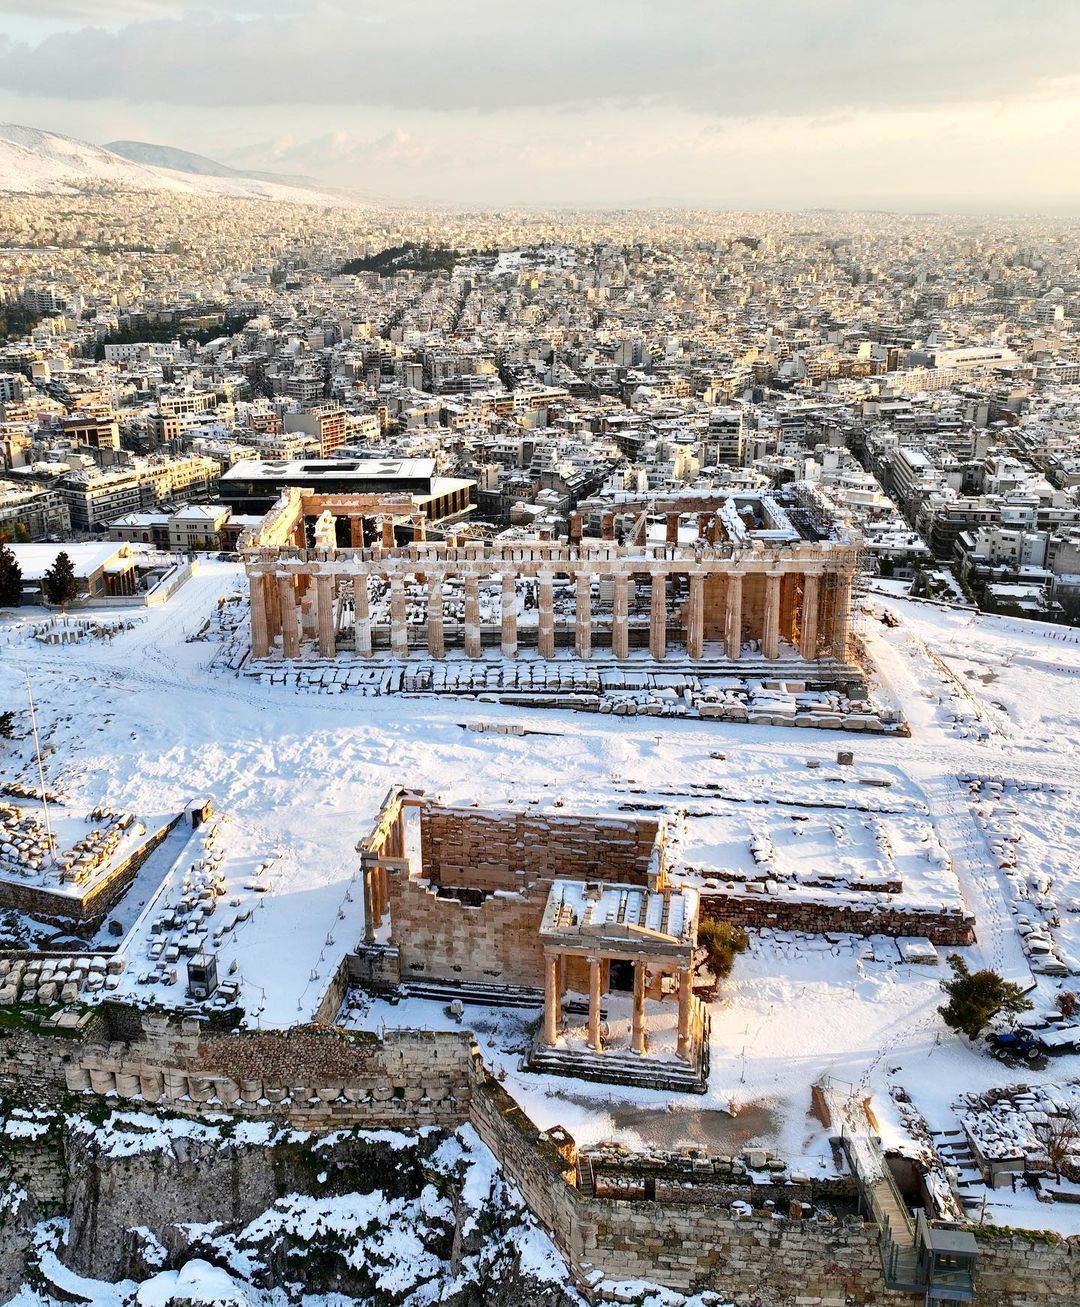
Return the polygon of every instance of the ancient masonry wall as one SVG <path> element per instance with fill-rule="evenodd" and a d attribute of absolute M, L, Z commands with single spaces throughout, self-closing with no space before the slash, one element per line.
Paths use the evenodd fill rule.
<path fill-rule="evenodd" d="M 653 821 L 574 817 L 555 814 L 512 814 L 425 805 L 421 815 L 421 844 L 424 873 L 435 885 L 470 886 L 487 890 L 516 890 L 536 879 L 567 878 L 644 884 L 660 825 Z"/>
<path fill-rule="evenodd" d="M 576 1145 L 564 1131 L 541 1132 L 487 1071 L 469 1032 L 393 1032 L 381 1040 L 313 1026 L 282 1032 L 212 1034 L 192 1023 L 145 1018 L 140 1039 L 108 1039 L 126 1029 L 115 1013 L 98 1014 L 91 1040 L 64 1039 L 8 1029 L 0 1040 L 0 1089 L 20 1088 L 37 1102 L 66 1093 L 110 1095 L 197 1116 L 231 1111 L 246 1117 L 266 1117 L 311 1129 L 442 1126 L 450 1129 L 470 1120 L 586 1286 L 600 1279 L 644 1278 L 682 1291 L 709 1289 L 786 1304 L 915 1306 L 921 1299 L 884 1289 L 875 1226 L 863 1222 L 739 1215 L 706 1203 L 629 1201 L 583 1196 L 575 1187 Z M 977 1287 L 979 1307 L 1075 1307 L 1080 1240 L 1041 1242 L 1007 1234 L 983 1240 Z M 21 1168 L 41 1201 L 57 1202 L 61 1190 L 54 1164 L 44 1159 Z"/>
<path fill-rule="evenodd" d="M 421 810 L 421 839 L 424 879 L 412 878 L 404 868 L 391 868 L 386 876 L 393 944 L 399 949 L 401 979 L 441 978 L 469 982 L 537 987 L 543 985 L 543 948 L 538 932 L 551 880 L 560 876 L 644 884 L 662 861 L 663 826 L 655 821 L 567 817 L 556 814 L 508 814 L 426 805 Z M 439 893 L 440 888 L 475 890 L 457 897 Z"/>
<path fill-rule="evenodd" d="M 975 942 L 975 918 L 959 911 L 939 910 L 935 911 L 879 905 L 862 907 L 849 903 L 789 901 L 763 894 L 746 895 L 705 892 L 701 896 L 701 916 L 754 928 L 767 927 L 813 933 L 840 932 L 861 935 L 916 936 L 927 937 L 933 944 L 946 946 L 969 945 Z"/>
<path fill-rule="evenodd" d="M 46 921 L 59 921 L 73 925 L 78 934 L 87 934 L 95 930 L 102 919 L 124 894 L 148 857 L 164 840 L 181 818 L 181 814 L 149 836 L 135 851 L 82 893 L 69 894 L 0 879 L 0 909 L 13 909 Z"/>

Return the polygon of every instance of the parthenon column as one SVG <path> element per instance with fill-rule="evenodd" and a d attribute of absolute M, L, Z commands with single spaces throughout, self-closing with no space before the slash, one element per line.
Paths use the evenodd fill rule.
<path fill-rule="evenodd" d="M 415 513 L 411 516 L 412 538 L 412 542 L 421 542 L 426 540 L 426 516 L 422 513 Z"/>
<path fill-rule="evenodd" d="M 552 659 L 555 653 L 555 642 L 553 600 L 553 577 L 549 574 L 538 577 L 539 612 L 538 617 L 538 651 L 541 658 Z"/>
<path fill-rule="evenodd" d="M 616 514 L 613 512 L 602 512 L 600 516 L 601 530 L 601 539 L 610 541 L 615 539 L 615 532 Z"/>
<path fill-rule="evenodd" d="M 263 579 L 263 593 L 267 622 L 269 643 L 272 647 L 276 642 L 281 632 L 281 614 L 279 590 L 275 577 L 270 574 L 266 574 Z"/>
<path fill-rule="evenodd" d="M 612 639 L 612 653 L 616 658 L 625 659 L 629 654 L 628 633 L 628 590 L 629 578 L 624 574 L 615 574 L 613 578 Z"/>
<path fill-rule="evenodd" d="M 814 659 L 817 655 L 819 624 L 819 610 L 820 576 L 815 573 L 805 573 L 803 577 L 799 632 L 799 646 L 801 655 L 808 659 Z"/>
<path fill-rule="evenodd" d="M 665 517 L 665 537 L 666 543 L 674 545 L 678 543 L 679 536 L 680 514 L 676 513 L 667 513 Z"/>
<path fill-rule="evenodd" d="M 362 573 L 354 578 L 353 588 L 354 594 L 354 646 L 357 654 L 366 657 L 372 654 L 372 638 L 368 584 L 368 577 L 366 573 Z"/>
<path fill-rule="evenodd" d="M 427 600 L 427 648 L 430 656 L 437 659 L 443 658 L 445 653 L 443 610 L 443 585 L 441 577 L 433 577 L 429 584 Z"/>
<path fill-rule="evenodd" d="M 693 969 L 688 967 L 678 972 L 678 1030 L 677 1055 L 685 1059 L 689 1058 L 693 988 Z"/>
<path fill-rule="evenodd" d="M 502 578 L 501 603 L 501 650 L 504 657 L 517 657 L 517 606 L 516 577 L 511 573 L 505 573 Z"/>
<path fill-rule="evenodd" d="M 762 640 L 762 651 L 766 659 L 775 660 L 779 655 L 779 638 L 781 587 L 782 574 L 778 572 L 767 572 L 766 577 Z"/>
<path fill-rule="evenodd" d="M 650 611 L 650 655 L 654 660 L 661 661 L 666 655 L 667 591 L 667 578 L 665 573 L 653 572 L 651 576 Z"/>
<path fill-rule="evenodd" d="M 260 659 L 268 656 L 269 646 L 268 621 L 266 599 L 266 587 L 263 575 L 258 573 L 251 573 L 249 579 L 250 626 L 251 640 L 251 657 Z"/>
<path fill-rule="evenodd" d="M 727 575 L 726 603 L 725 608 L 725 634 L 726 656 L 732 660 L 741 658 L 742 640 L 742 596 L 743 578 L 742 573 L 733 572 Z"/>
<path fill-rule="evenodd" d="M 390 604 L 391 650 L 394 657 L 404 659 L 408 657 L 408 638 L 406 597 L 404 576 L 397 575 L 390 578 Z"/>
<path fill-rule="evenodd" d="M 689 576 L 689 609 L 687 621 L 687 651 L 690 658 L 699 660 L 703 655 L 704 631 L 704 574 L 692 572 Z"/>
<path fill-rule="evenodd" d="M 592 590 L 591 575 L 579 572 L 576 577 L 575 630 L 575 648 L 578 656 L 583 659 L 591 658 L 592 651 Z"/>
<path fill-rule="evenodd" d="M 830 646 L 834 657 L 841 661 L 846 661 L 848 653 L 853 582 L 853 577 L 849 574 L 840 574 L 835 578 L 830 637 Z"/>
<path fill-rule="evenodd" d="M 646 1051 L 645 993 L 646 987 L 646 964 L 642 961 L 636 961 L 634 967 L 632 1022 L 632 1048 L 635 1053 L 643 1055 Z"/>
<path fill-rule="evenodd" d="M 474 575 L 466 575 L 464 579 L 464 651 L 467 658 L 480 658 L 482 653 L 481 640 L 481 626 L 479 596 L 479 578 Z"/>
<path fill-rule="evenodd" d="M 558 955 L 546 955 L 544 959 L 545 987 L 544 1018 L 544 1042 L 549 1045 L 554 1045 L 557 1041 L 561 1014 L 560 975 L 560 961 Z"/>
<path fill-rule="evenodd" d="M 380 541 L 382 549 L 391 549 L 395 547 L 395 535 L 393 518 L 389 516 L 383 516 L 380 521 L 381 533 Z"/>
<path fill-rule="evenodd" d="M 601 986 L 602 964 L 599 958 L 589 958 L 589 1004 L 588 1027 L 588 1042 L 596 1052 L 602 1052 L 601 1023 Z"/>
<path fill-rule="evenodd" d="M 336 636 L 334 578 L 330 575 L 319 574 L 316 579 L 317 624 L 319 653 L 323 657 L 332 657 L 336 652 Z"/>
<path fill-rule="evenodd" d="M 298 658 L 300 651 L 300 644 L 296 598 L 292 576 L 278 576 L 278 586 L 282 625 L 282 643 L 283 655 L 287 658 Z"/>

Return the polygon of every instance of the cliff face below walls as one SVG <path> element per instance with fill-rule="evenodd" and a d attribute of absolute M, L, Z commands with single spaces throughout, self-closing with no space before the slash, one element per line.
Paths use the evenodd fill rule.
<path fill-rule="evenodd" d="M 115 1112 L 101 1120 L 40 1111 L 7 1118 L 0 1140 L 0 1166 L 9 1183 L 0 1192 L 0 1294 L 7 1298 L 28 1282 L 47 1296 L 95 1302 L 151 1284 L 155 1301 L 189 1301 L 212 1291 L 219 1298 L 258 1303 L 334 1292 L 376 1307 L 399 1307 L 415 1301 L 448 1303 L 453 1307 L 570 1307 L 580 1301 L 553 1246 L 500 1176 L 495 1160 L 468 1125 L 451 1134 L 434 1128 L 416 1133 L 342 1131 L 319 1138 L 266 1123 L 210 1123 Z"/>

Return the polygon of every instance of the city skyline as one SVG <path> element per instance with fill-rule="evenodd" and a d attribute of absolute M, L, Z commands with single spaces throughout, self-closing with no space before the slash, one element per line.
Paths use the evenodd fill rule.
<path fill-rule="evenodd" d="M 835 0 L 812 4 L 775 3 L 751 14 L 743 4 L 683 2 L 664 15 L 637 3 L 576 8 L 558 0 L 537 15 L 507 11 L 480 0 L 456 8 L 452 19 L 427 0 L 411 0 L 388 17 L 368 5 L 346 6 L 330 0 L 312 9 L 286 0 L 253 0 L 221 19 L 201 4 L 133 0 L 110 9 L 107 23 L 81 0 L 8 1 L 0 6 L 0 118 L 101 143 L 122 137 L 193 150 L 232 166 L 300 173 L 380 199 L 451 204 L 623 207 L 675 205 L 749 209 L 821 207 L 977 212 L 1074 212 L 1080 189 L 1069 141 L 1080 119 L 1080 82 L 1072 66 L 1080 15 L 1061 4 L 908 6 L 900 13 Z"/>

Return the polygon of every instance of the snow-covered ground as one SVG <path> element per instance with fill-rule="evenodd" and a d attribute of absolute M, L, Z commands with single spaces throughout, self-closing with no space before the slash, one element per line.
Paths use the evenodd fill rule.
<path fill-rule="evenodd" d="M 564 812 L 667 808 L 675 817 L 678 856 L 689 865 L 751 870 L 750 838 L 767 835 L 779 873 L 799 881 L 822 870 L 849 882 L 877 873 L 884 846 L 914 894 L 963 904 L 977 919 L 978 944 L 965 952 L 973 965 L 991 965 L 1031 987 L 1037 1011 L 1048 1010 L 1080 977 L 1033 974 L 1019 933 L 1017 888 L 995 853 L 969 777 L 1005 778 L 1040 790 L 1015 795 L 1023 847 L 1053 882 L 1031 892 L 1055 900 L 1063 953 L 1078 951 L 1067 907 L 1077 897 L 1071 793 L 1080 786 L 1080 642 L 1073 632 L 875 595 L 860 625 L 880 678 L 874 692 L 904 709 L 911 739 L 676 719 L 658 721 L 405 697 L 314 696 L 208 668 L 216 645 L 184 638 L 201 630 L 219 597 L 236 590 L 238 567 L 210 562 L 165 605 L 110 642 L 45 646 L 27 634 L 32 613 L 0 621 L 0 703 L 20 709 L 29 670 L 48 740 L 47 780 L 78 813 L 100 804 L 139 813 L 176 811 L 196 795 L 209 795 L 221 817 L 221 864 L 228 883 L 211 928 L 258 900 L 259 906 L 222 946 L 223 969 L 238 975 L 251 1010 L 265 1027 L 310 1016 L 340 956 L 362 933 L 354 845 L 367 832 L 389 785 L 404 782 L 458 803 L 562 805 Z M 899 1085 L 934 1129 L 954 1127 L 959 1093 L 1010 1083 L 1062 1083 L 1080 1071 L 1075 1057 L 1058 1058 L 1042 1070 L 1010 1070 L 946 1032 L 937 1012 L 943 968 L 906 964 L 892 942 L 760 933 L 721 986 L 714 1010 L 709 1094 L 672 1104 L 694 1139 L 706 1111 L 717 1139 L 732 1106 L 791 1158 L 818 1156 L 827 1131 L 808 1114 L 811 1084 L 826 1074 L 871 1098 L 887 1143 L 906 1140 L 910 1130 L 889 1095 Z M 586 1140 L 632 1128 L 650 1137 L 649 1113 L 670 1126 L 667 1100 L 659 1094 L 528 1075 L 516 1067 L 530 1036 L 530 1013 L 484 1014 L 470 1007 L 465 1019 L 540 1125 L 560 1122 Z M 373 1004 L 358 1019 L 373 1023 L 449 1022 L 440 1004 Z M 0 744 L 0 776 L 35 783 L 28 741 Z M 465 721 L 520 724 L 527 734 L 506 735 L 462 729 Z M 781 803 L 826 795 L 844 803 L 833 813 Z M 250 890 L 255 866 L 267 859 L 266 890 Z M 839 748 L 855 750 L 854 768 L 836 766 Z M 860 785 L 860 778 L 889 779 L 889 787 Z"/>

